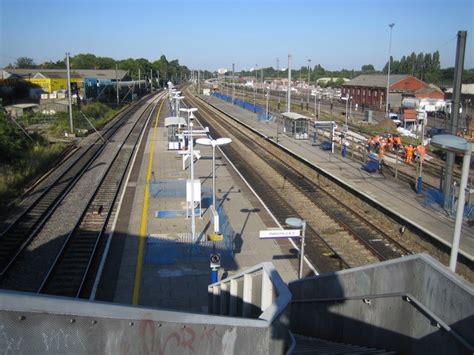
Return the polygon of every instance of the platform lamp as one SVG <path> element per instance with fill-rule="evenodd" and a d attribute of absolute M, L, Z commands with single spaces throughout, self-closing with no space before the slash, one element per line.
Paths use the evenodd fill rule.
<path fill-rule="evenodd" d="M 216 180 L 215 173 L 216 168 L 215 159 L 215 150 L 216 146 L 222 146 L 230 143 L 233 141 L 229 138 L 223 137 L 224 138 L 219 138 L 215 140 L 211 138 L 198 138 L 195 143 L 208 146 L 212 146 L 212 174 L 213 196 L 213 204 L 214 210 L 217 216 L 216 199 L 216 187 L 215 178 Z M 214 224 L 214 229 L 215 233 L 219 233 L 219 223 L 216 224 L 218 225 Z M 216 218 L 216 219 L 218 223 L 218 218 Z"/>
<path fill-rule="evenodd" d="M 442 150 L 453 153 L 463 155 L 463 160 L 461 178 L 460 182 L 458 202 L 457 204 L 453 237 L 449 266 L 452 271 L 455 272 L 460 241 L 464 211 L 465 195 L 465 191 L 469 174 L 471 154 L 472 150 L 472 144 L 463 138 L 452 135 L 447 134 L 443 135 L 437 135 L 432 138 L 431 145 Z"/>
<path fill-rule="evenodd" d="M 175 114 L 178 118 L 179 116 L 180 106 L 179 104 L 180 100 L 184 99 L 184 96 L 182 96 L 180 91 L 176 91 L 174 94 L 173 99 L 175 99 Z"/>
<path fill-rule="evenodd" d="M 196 230 L 195 221 L 194 195 L 194 168 L 193 145 L 193 123 L 189 121 L 194 118 L 193 112 L 195 112 L 199 109 L 195 108 L 191 108 L 187 109 L 185 108 L 181 108 L 180 111 L 188 113 L 188 119 L 187 124 L 188 122 L 189 137 L 188 139 L 189 143 L 190 165 L 190 169 L 191 191 L 191 216 L 192 222 L 191 220 L 192 239 L 193 243 L 195 240 L 195 228 Z"/>

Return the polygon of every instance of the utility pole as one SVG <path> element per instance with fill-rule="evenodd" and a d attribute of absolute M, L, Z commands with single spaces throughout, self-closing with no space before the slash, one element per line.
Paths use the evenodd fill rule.
<path fill-rule="evenodd" d="M 68 97 L 69 117 L 70 119 L 70 130 L 72 136 L 74 133 L 73 121 L 72 106 L 71 84 L 70 69 L 69 52 L 66 52 L 67 75 Z"/>
<path fill-rule="evenodd" d="M 288 78 L 287 97 L 287 112 L 291 112 L 291 61 L 292 57 L 289 53 L 288 58 Z"/>
<path fill-rule="evenodd" d="M 117 107 L 119 104 L 119 91 L 118 74 L 118 64 L 116 64 L 115 74 L 116 78 L 116 95 Z"/>
<path fill-rule="evenodd" d="M 277 64 L 277 81 L 279 81 L 279 58 L 276 58 Z M 280 110 L 280 103 L 281 99 L 280 97 L 280 93 L 277 89 L 278 97 L 278 110 Z"/>
<path fill-rule="evenodd" d="M 390 81 L 390 77 L 391 57 L 391 51 L 392 35 L 392 31 L 395 24 L 396 23 L 391 23 L 390 25 L 389 23 L 390 31 L 389 50 L 388 72 L 387 79 L 386 99 L 386 117 L 388 120 L 389 116 L 389 95 Z"/>
<path fill-rule="evenodd" d="M 313 60 L 309 59 L 308 60 L 308 86 L 310 86 L 310 77 L 311 65 L 311 61 Z"/>
<path fill-rule="evenodd" d="M 453 87 L 453 92 L 451 110 L 451 121 L 449 132 L 456 136 L 458 125 L 462 78 L 464 63 L 465 51 L 467 32 L 465 31 L 458 31 L 456 57 Z M 445 168 L 445 173 L 443 190 L 444 200 L 444 210 L 450 210 L 451 206 L 451 194 L 452 176 L 455 157 L 455 153 L 449 152 L 448 150 Z M 463 209 L 463 206 L 459 207 Z"/>
<path fill-rule="evenodd" d="M 153 87 L 152 82 L 153 78 L 152 73 L 153 75 L 153 69 L 150 69 L 150 91 L 152 91 Z"/>
<path fill-rule="evenodd" d="M 200 93 L 200 70 L 198 70 L 198 76 L 197 74 L 198 80 L 198 96 Z"/>
<path fill-rule="evenodd" d="M 309 88 L 308 94 L 308 98 L 307 102 L 309 105 L 310 95 L 310 77 L 311 79 L 310 74 L 311 68 L 310 63 L 311 65 L 311 59 L 308 59 L 308 90 Z"/>

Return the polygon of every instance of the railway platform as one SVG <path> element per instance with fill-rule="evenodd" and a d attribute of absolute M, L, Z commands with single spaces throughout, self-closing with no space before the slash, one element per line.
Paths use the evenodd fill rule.
<path fill-rule="evenodd" d="M 116 255 L 117 264 L 114 264 L 114 255 L 109 256 L 102 278 L 101 287 L 110 292 L 98 292 L 97 299 L 120 303 L 179 310 L 190 312 L 207 312 L 208 286 L 211 282 L 209 257 L 211 253 L 221 254 L 221 267 L 219 271 L 219 279 L 230 276 L 244 269 L 265 261 L 272 261 L 285 283 L 297 278 L 297 254 L 289 241 L 259 240 L 259 230 L 279 227 L 256 197 L 222 154 L 216 148 L 216 200 L 221 209 L 221 229 L 225 228 L 226 239 L 222 242 L 207 242 L 207 234 L 214 232 L 211 224 L 212 184 L 212 148 L 196 144 L 193 150 L 198 150 L 201 157 L 194 161 L 194 178 L 201 180 L 202 218 L 197 211 L 195 221 L 196 231 L 194 244 L 191 233 L 191 217 L 186 217 L 185 188 L 186 179 L 190 178 L 189 159 L 183 171 L 182 157 L 177 150 L 168 150 L 167 129 L 164 125 L 165 118 L 172 116 L 167 99 L 164 104 L 157 112 L 158 122 L 156 128 L 152 126 L 144 138 L 146 145 L 128 179 L 111 247 L 111 253 Z M 194 122 L 194 129 L 201 129 L 198 122 Z"/>
<path fill-rule="evenodd" d="M 387 175 L 367 172 L 361 169 L 361 163 L 351 159 L 313 145 L 311 139 L 305 140 L 296 140 L 282 133 L 282 126 L 277 134 L 278 127 L 276 123 L 267 121 L 259 121 L 256 114 L 240 107 L 211 96 L 201 96 L 202 99 L 216 108 L 240 121 L 275 142 L 288 151 L 300 157 L 316 167 L 326 175 L 362 195 L 368 200 L 384 209 L 399 219 L 402 225 L 411 225 L 422 231 L 426 235 L 449 247 L 451 247 L 454 227 L 454 220 L 446 215 L 442 210 L 433 208 L 424 204 L 424 199 L 415 193 L 409 184 Z M 470 261 L 474 261 L 474 229 L 464 222 L 459 252 Z"/>

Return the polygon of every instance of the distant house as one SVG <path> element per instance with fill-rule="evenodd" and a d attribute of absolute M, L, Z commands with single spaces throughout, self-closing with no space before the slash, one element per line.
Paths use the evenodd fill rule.
<path fill-rule="evenodd" d="M 350 96 L 353 103 L 377 109 L 383 109 L 386 104 L 387 75 L 379 74 L 361 75 L 343 84 L 341 94 L 343 97 Z M 401 105 L 402 97 L 409 96 L 420 98 L 443 99 L 444 95 L 442 91 L 434 85 L 430 85 L 412 76 L 395 74 L 390 76 L 389 97 L 389 105 L 392 110 L 398 109 Z"/>

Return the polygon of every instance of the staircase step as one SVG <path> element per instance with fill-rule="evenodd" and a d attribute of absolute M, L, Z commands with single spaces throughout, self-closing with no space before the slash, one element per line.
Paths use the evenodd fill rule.
<path fill-rule="evenodd" d="M 292 353 L 293 354 L 309 355 L 310 354 L 324 354 L 328 355 L 341 354 L 378 354 L 383 355 L 396 354 L 396 352 L 366 347 L 355 345 L 339 343 L 334 342 L 318 338 L 309 337 L 296 334 L 294 334 L 296 345 Z"/>

